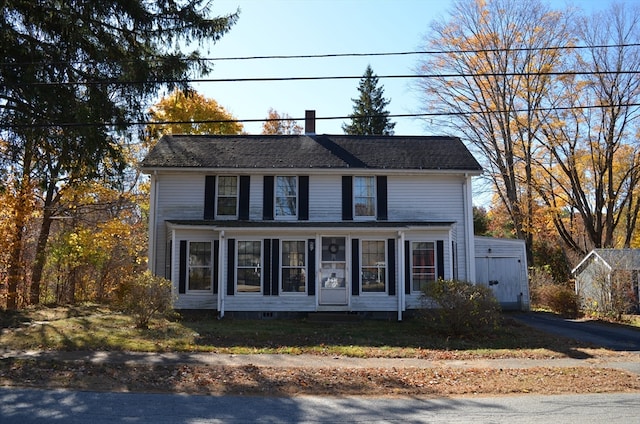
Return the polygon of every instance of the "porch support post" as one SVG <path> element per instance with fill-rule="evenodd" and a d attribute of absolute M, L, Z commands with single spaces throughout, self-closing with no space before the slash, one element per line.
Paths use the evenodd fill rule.
<path fill-rule="evenodd" d="M 404 231 L 398 231 L 398 246 L 397 250 L 398 254 L 398 258 L 397 262 L 398 266 L 396 266 L 397 278 L 397 282 L 398 280 L 396 291 L 398 303 L 397 313 L 398 315 L 398 321 L 403 321 L 403 314 L 405 299 L 405 280 L 404 282 L 405 274 L 404 266 L 405 262 L 405 255 L 406 253 L 404 249 L 405 243 L 405 235 Z"/>
<path fill-rule="evenodd" d="M 463 199 L 465 235 L 465 245 L 466 249 L 465 253 L 466 273 L 466 281 L 476 284 L 475 256 L 473 218 L 472 187 L 472 183 L 471 176 L 465 173 L 465 181 L 463 185 Z"/>
<path fill-rule="evenodd" d="M 224 301 L 226 286 L 224 283 L 225 280 L 224 275 L 227 266 L 223 266 L 223 261 L 224 255 L 226 251 L 226 244 L 224 243 L 225 237 L 225 233 L 223 229 L 219 231 L 218 271 L 217 280 L 218 288 L 217 307 L 218 311 L 218 315 L 220 319 L 224 317 L 224 307 L 225 309 Z"/>
<path fill-rule="evenodd" d="M 158 189 L 159 183 L 157 174 L 157 170 L 151 175 L 150 180 L 149 224 L 148 233 L 148 269 L 155 275 L 157 275 L 157 233 L 157 220 L 156 216 L 158 208 Z M 167 264 L 165 262 L 165 270 Z"/>

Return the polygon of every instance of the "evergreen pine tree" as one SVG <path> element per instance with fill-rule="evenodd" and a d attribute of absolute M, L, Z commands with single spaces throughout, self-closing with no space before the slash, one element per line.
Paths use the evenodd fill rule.
<path fill-rule="evenodd" d="M 391 102 L 383 97 L 384 90 L 383 86 L 378 87 L 378 78 L 374 73 L 369 64 L 359 84 L 358 90 L 360 94 L 359 98 L 351 100 L 354 102 L 353 113 L 349 115 L 351 122 L 349 125 L 343 124 L 342 128 L 346 135 L 393 135 L 394 131 L 395 123 L 390 121 L 388 116 L 389 112 L 384 109 Z"/>

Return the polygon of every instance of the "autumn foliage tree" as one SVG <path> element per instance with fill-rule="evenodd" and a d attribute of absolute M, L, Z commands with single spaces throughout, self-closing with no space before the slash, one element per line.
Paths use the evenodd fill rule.
<path fill-rule="evenodd" d="M 39 303 L 42 292 L 41 282 L 47 259 L 49 238 L 56 217 L 65 212 L 61 200 L 65 190 L 73 191 L 92 181 L 100 181 L 117 186 L 127 167 L 126 156 L 129 142 L 135 137 L 127 123 L 144 119 L 148 103 L 164 85 L 178 85 L 187 88 L 189 78 L 211 71 L 208 62 L 202 59 L 196 44 L 216 41 L 230 29 L 239 14 L 211 18 L 211 0 L 198 0 L 187 2 L 147 2 L 143 0 L 63 2 L 48 0 L 33 2 L 6 0 L 0 10 L 0 55 L 3 59 L 0 68 L 0 159 L 3 192 L 12 208 L 8 215 L 9 237 L 0 241 L 2 251 L 7 252 L 7 263 L 0 275 L 6 289 L 6 307 L 14 309 L 28 303 Z"/>
<path fill-rule="evenodd" d="M 562 96 L 558 96 L 557 107 L 545 114 L 539 137 L 542 153 L 535 164 L 538 174 L 535 181 L 538 192 L 551 213 L 558 232 L 566 244 L 576 251 L 584 253 L 593 248 L 608 247 L 631 247 L 637 225 L 637 217 L 640 211 L 640 147 L 637 142 L 640 93 L 640 51 L 637 46 L 640 41 L 640 8 L 613 3 L 609 8 L 592 16 L 577 18 L 574 32 L 583 49 L 573 51 L 565 65 L 568 74 L 558 78 Z M 569 73 L 578 69 L 582 72 L 576 75 Z"/>
<path fill-rule="evenodd" d="M 156 141 L 162 134 L 200 134 L 223 135 L 240 134 L 243 130 L 243 125 L 232 115 L 214 100 L 192 90 L 187 91 L 176 89 L 169 95 L 164 97 L 153 106 L 149 112 L 151 120 L 154 124 L 148 126 L 148 136 Z"/>
<path fill-rule="evenodd" d="M 513 223 L 517 237 L 526 241 L 529 261 L 533 262 L 532 250 L 534 234 L 532 230 L 535 195 L 532 166 L 536 153 L 542 120 L 538 110 L 553 104 L 553 82 L 548 73 L 558 70 L 564 56 L 561 48 L 570 46 L 573 38 L 569 30 L 568 15 L 551 10 L 540 1 L 493 0 L 483 1 L 458 0 L 453 3 L 450 13 L 451 19 L 434 21 L 425 40 L 425 50 L 438 50 L 443 54 L 428 56 L 418 64 L 417 73 L 437 75 L 432 78 L 420 79 L 417 87 L 423 95 L 425 112 L 442 114 L 441 125 L 461 136 L 473 146 L 481 159 L 500 201 L 506 209 Z M 555 49 L 544 49 L 551 46 Z"/>
<path fill-rule="evenodd" d="M 303 130 L 301 126 L 296 123 L 298 122 L 285 113 L 281 114 L 271 107 L 268 112 L 268 115 L 262 127 L 262 134 L 271 135 L 280 135 L 301 134 Z"/>

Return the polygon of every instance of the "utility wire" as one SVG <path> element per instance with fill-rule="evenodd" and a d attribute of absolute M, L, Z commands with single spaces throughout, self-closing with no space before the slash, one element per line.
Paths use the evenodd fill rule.
<path fill-rule="evenodd" d="M 295 77 L 261 77 L 239 78 L 202 78 L 181 80 L 173 79 L 146 81 L 121 81 L 117 80 L 50 82 L 38 82 L 16 83 L 11 85 L 18 86 L 70 86 L 125 85 L 161 84 L 176 83 L 198 83 L 261 82 L 307 81 L 362 79 L 362 75 L 357 76 L 317 76 Z M 605 75 L 619 75 L 638 74 L 640 71 L 622 71 L 572 71 L 542 72 L 470 73 L 422 74 L 376 75 L 377 79 L 448 78 L 506 77 L 551 76 Z"/>
<path fill-rule="evenodd" d="M 209 61 L 213 62 L 226 61 L 263 60 L 281 60 L 331 58 L 358 57 L 393 56 L 412 55 L 466 54 L 510 52 L 525 52 L 549 50 L 572 50 L 587 49 L 618 48 L 639 47 L 640 43 L 626 43 L 622 44 L 607 44 L 588 46 L 583 45 L 569 46 L 559 46 L 537 47 L 481 49 L 455 50 L 426 50 L 391 52 L 347 53 L 314 54 L 294 55 L 275 55 L 224 57 L 184 58 L 181 60 L 190 61 Z M 0 66 L 5 66 L 9 67 L 43 65 L 45 66 L 56 65 L 79 65 L 96 63 L 89 61 L 63 61 L 41 62 L 8 62 L 0 62 Z M 115 63 L 138 63 L 133 61 L 112 61 Z M 165 60 L 160 58 L 151 62 L 162 62 Z"/>
<path fill-rule="evenodd" d="M 177 120 L 157 121 L 132 121 L 125 123 L 113 123 L 109 122 L 97 123 L 83 122 L 71 123 L 47 123 L 13 124 L 1 123 L 0 128 L 46 127 L 93 127 L 97 126 L 102 127 L 141 126 L 180 125 L 198 124 L 249 123 L 272 121 L 299 121 L 304 122 L 305 118 L 283 118 L 277 119 L 264 118 L 260 119 L 235 119 L 213 120 L 187 120 L 181 121 Z M 507 110 L 477 111 L 449 112 L 437 112 L 410 114 L 386 114 L 385 117 L 392 118 L 418 118 L 459 116 L 472 115 L 482 115 L 506 113 L 513 113 L 540 112 L 556 110 L 591 109 L 598 109 L 612 107 L 618 107 L 622 105 L 584 105 L 572 107 L 557 107 Z M 316 117 L 315 120 L 338 120 L 351 119 L 351 116 L 329 116 L 325 117 Z M 630 103 L 621 106 L 626 107 L 640 107 L 640 103 Z M 382 115 L 370 115 L 366 118 L 374 118 Z"/>

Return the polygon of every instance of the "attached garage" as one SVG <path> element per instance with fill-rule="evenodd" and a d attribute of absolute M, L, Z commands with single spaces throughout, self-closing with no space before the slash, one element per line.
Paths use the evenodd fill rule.
<path fill-rule="evenodd" d="M 502 239 L 486 237 L 475 237 L 475 254 L 476 276 L 477 283 L 485 285 L 492 289 L 502 308 L 506 310 L 528 310 L 530 305 L 528 275 L 525 244 L 523 240 L 511 239 Z"/>

